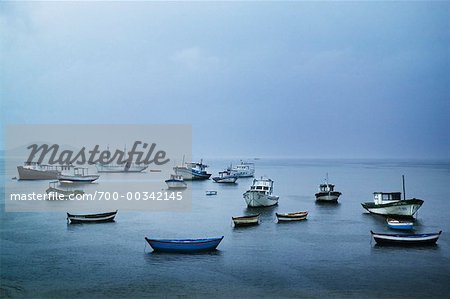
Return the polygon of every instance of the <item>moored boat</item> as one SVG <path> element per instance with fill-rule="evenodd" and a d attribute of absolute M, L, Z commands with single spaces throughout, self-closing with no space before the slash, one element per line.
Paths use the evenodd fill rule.
<path fill-rule="evenodd" d="M 184 180 L 207 180 L 212 175 L 206 171 L 207 165 L 203 164 L 202 159 L 199 163 L 197 162 L 185 163 L 184 162 L 182 166 L 177 166 L 173 168 L 176 174 L 179 175 L 183 176 Z"/>
<path fill-rule="evenodd" d="M 219 176 L 215 177 L 213 177 L 213 180 L 217 183 L 236 183 L 236 182 L 238 178 L 237 176 L 231 175 L 229 171 L 221 171 L 220 173 L 219 171 Z"/>
<path fill-rule="evenodd" d="M 286 213 L 276 213 L 276 216 L 279 222 L 290 221 L 295 221 L 306 220 L 307 218 L 308 212 L 306 211 L 302 212 Z"/>
<path fill-rule="evenodd" d="M 242 226 L 247 226 L 258 225 L 260 221 L 260 214 L 254 214 L 256 215 L 252 215 L 242 216 L 232 217 L 233 222 L 235 227 Z"/>
<path fill-rule="evenodd" d="M 230 165 L 230 167 L 226 170 L 228 170 L 230 174 L 239 178 L 249 177 L 253 177 L 254 176 L 255 168 L 254 163 L 241 161 L 241 163 L 234 166 Z"/>
<path fill-rule="evenodd" d="M 224 236 L 216 238 L 192 239 L 150 239 L 146 237 L 145 239 L 154 251 L 164 252 L 181 253 L 193 253 L 200 252 L 211 251 L 215 250 L 224 237 Z"/>
<path fill-rule="evenodd" d="M 319 192 L 315 193 L 316 201 L 329 202 L 337 202 L 339 198 L 342 193 L 334 190 L 335 186 L 334 184 L 330 184 L 328 181 L 328 173 L 327 175 L 324 184 L 320 184 L 319 187 Z"/>
<path fill-rule="evenodd" d="M 374 198 L 373 202 L 369 202 L 361 203 L 362 207 L 371 213 L 376 214 L 388 216 L 399 217 L 413 217 L 414 215 L 422 205 L 424 201 L 423 200 L 414 198 L 410 199 L 405 199 L 405 191 L 404 176 L 402 176 L 403 192 L 403 200 L 401 197 L 401 192 L 374 192 Z"/>
<path fill-rule="evenodd" d="M 93 223 L 106 222 L 110 222 L 114 221 L 114 219 L 118 211 L 117 210 L 113 212 L 102 213 L 96 214 L 73 214 L 67 213 L 67 220 L 74 224 L 77 223 Z"/>
<path fill-rule="evenodd" d="M 148 168 L 148 166 L 146 165 L 142 165 L 133 163 L 125 162 L 127 163 L 117 164 L 106 164 L 98 163 L 95 165 L 98 173 L 137 173 L 142 172 Z"/>
<path fill-rule="evenodd" d="M 165 182 L 169 189 L 182 189 L 187 188 L 187 183 L 186 183 L 181 175 L 176 175 L 172 174 L 170 178 L 171 179 L 165 180 Z"/>
<path fill-rule="evenodd" d="M 386 220 L 389 228 L 399 230 L 412 230 L 413 228 L 414 223 L 412 221 L 406 220 L 400 220 L 391 218 L 387 218 Z"/>
<path fill-rule="evenodd" d="M 271 179 L 264 177 L 259 178 L 261 179 L 254 179 L 250 189 L 246 191 L 243 195 L 244 198 L 248 207 L 265 207 L 272 206 L 278 204 L 279 197 L 273 194 L 273 183 L 274 183 Z"/>
<path fill-rule="evenodd" d="M 371 230 L 371 235 L 372 235 L 377 244 L 384 245 L 406 245 L 404 246 L 413 245 L 432 245 L 436 243 L 438 239 L 442 232 L 441 230 L 437 233 L 432 233 L 410 234 L 394 234 L 376 233 Z"/>
<path fill-rule="evenodd" d="M 209 196 L 213 195 L 217 195 L 217 191 L 213 190 L 209 190 L 204 193 L 207 193 L 205 194 Z"/>
<path fill-rule="evenodd" d="M 19 176 L 19 180 L 54 180 L 58 178 L 62 171 L 67 171 L 72 169 L 74 167 L 71 165 L 51 165 L 43 164 L 36 162 L 25 162 L 23 166 L 18 166 L 17 168 Z"/>
<path fill-rule="evenodd" d="M 83 195 L 85 191 L 75 189 L 75 190 L 68 186 L 67 182 L 65 190 L 58 186 L 59 182 L 60 181 L 53 181 L 49 183 L 49 187 L 46 191 L 49 200 L 61 200 L 74 199 L 78 195 Z"/>
<path fill-rule="evenodd" d="M 88 174 L 88 170 L 87 168 L 83 168 L 75 167 L 73 173 L 61 173 L 58 177 L 58 179 L 61 183 L 62 181 L 66 182 L 67 181 L 75 183 L 89 183 L 93 182 L 99 178 L 101 176 L 97 175 L 90 175 Z"/>

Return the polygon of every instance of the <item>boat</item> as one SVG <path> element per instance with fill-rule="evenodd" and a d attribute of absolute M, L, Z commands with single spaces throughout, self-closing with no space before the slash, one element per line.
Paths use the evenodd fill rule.
<path fill-rule="evenodd" d="M 107 164 L 97 163 L 95 164 L 98 173 L 137 173 L 145 171 L 148 167 L 147 165 L 136 164 L 134 163 L 124 162 L 126 163 L 118 164 Z"/>
<path fill-rule="evenodd" d="M 260 221 L 260 214 L 254 214 L 256 215 L 240 216 L 236 217 L 232 217 L 233 222 L 235 226 L 235 227 L 242 226 L 247 226 L 258 225 Z"/>
<path fill-rule="evenodd" d="M 276 216 L 278 220 L 278 222 L 291 221 L 295 221 L 306 220 L 307 218 L 308 212 L 306 211 L 302 212 L 286 213 L 276 213 Z"/>
<path fill-rule="evenodd" d="M 343 193 L 334 190 L 335 186 L 334 184 L 330 184 L 328 181 L 328 173 L 327 175 L 324 184 L 320 184 L 319 187 L 319 192 L 315 193 L 316 201 L 329 202 L 337 202 L 339 197 Z"/>
<path fill-rule="evenodd" d="M 187 188 L 187 183 L 186 183 L 181 175 L 172 174 L 170 178 L 171 179 L 165 180 L 165 182 L 169 189 L 182 189 Z"/>
<path fill-rule="evenodd" d="M 61 200 L 74 199 L 78 195 L 83 195 L 85 191 L 79 190 L 74 190 L 66 185 L 65 189 L 58 188 L 59 181 L 53 181 L 49 183 L 49 187 L 46 191 L 49 200 Z"/>
<path fill-rule="evenodd" d="M 71 165 L 53 165 L 43 164 L 36 162 L 25 162 L 23 166 L 17 166 L 19 176 L 19 180 L 56 180 L 62 171 L 69 171 L 74 167 Z"/>
<path fill-rule="evenodd" d="M 412 230 L 413 228 L 414 223 L 412 221 L 406 220 L 400 220 L 391 218 L 387 218 L 386 220 L 389 228 L 399 230 Z"/>
<path fill-rule="evenodd" d="M 238 177 L 230 174 L 231 173 L 227 170 L 219 172 L 219 176 L 217 177 L 213 177 L 213 180 L 217 183 L 236 183 Z"/>
<path fill-rule="evenodd" d="M 436 243 L 438 239 L 442 232 L 441 230 L 437 233 L 432 233 L 410 234 L 394 234 L 376 233 L 371 230 L 371 234 L 377 244 L 384 245 L 406 245 L 404 246 L 411 245 L 432 245 Z"/>
<path fill-rule="evenodd" d="M 274 183 L 271 179 L 264 177 L 259 178 L 261 179 L 254 179 L 250 189 L 246 191 L 243 195 L 244 198 L 248 207 L 264 207 L 276 205 L 278 203 L 279 197 L 273 194 L 273 183 Z"/>
<path fill-rule="evenodd" d="M 210 251 L 216 250 L 217 247 L 224 237 L 224 236 L 216 238 L 192 239 L 150 239 L 145 236 L 145 239 L 154 251 L 164 252 L 181 253 L 192 253 Z"/>
<path fill-rule="evenodd" d="M 403 188 L 403 200 L 401 197 L 401 192 L 374 192 L 374 202 L 369 202 L 361 203 L 362 207 L 371 213 L 381 215 L 397 217 L 413 217 L 414 215 L 422 205 L 424 201 L 423 200 L 414 198 L 410 199 L 405 198 L 404 176 L 402 176 Z"/>
<path fill-rule="evenodd" d="M 211 195 L 217 195 L 217 191 L 212 190 L 208 190 L 207 192 L 206 190 L 206 195 L 210 196 Z"/>
<path fill-rule="evenodd" d="M 113 212 L 102 213 L 96 214 L 90 214 L 78 215 L 67 213 L 67 220 L 71 222 L 70 223 L 74 224 L 81 223 L 93 223 L 106 222 L 110 222 L 114 221 L 114 219 L 118 211 L 117 210 Z"/>
<path fill-rule="evenodd" d="M 212 175 L 206 171 L 207 165 L 203 164 L 202 160 L 199 162 L 183 163 L 182 166 L 177 166 L 173 168 L 176 174 L 179 175 L 183 176 L 184 180 L 207 180 Z"/>
<path fill-rule="evenodd" d="M 68 181 L 74 183 L 89 183 L 93 182 L 99 178 L 101 176 L 97 175 L 90 175 L 88 174 L 88 170 L 87 168 L 83 168 L 75 167 L 74 170 L 74 174 L 62 173 L 57 177 L 60 182 L 64 182 Z"/>
<path fill-rule="evenodd" d="M 254 163 L 241 161 L 241 163 L 234 166 L 234 168 L 231 164 L 230 166 L 227 170 L 229 171 L 229 174 L 235 176 L 239 178 L 249 177 L 253 177 L 254 176 L 255 168 Z"/>

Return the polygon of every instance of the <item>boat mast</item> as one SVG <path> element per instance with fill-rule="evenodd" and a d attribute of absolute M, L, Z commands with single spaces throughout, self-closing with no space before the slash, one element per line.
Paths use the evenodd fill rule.
<path fill-rule="evenodd" d="M 402 175 L 402 181 L 403 195 L 403 200 L 407 199 L 406 198 L 405 189 L 405 182 L 404 175 Z"/>

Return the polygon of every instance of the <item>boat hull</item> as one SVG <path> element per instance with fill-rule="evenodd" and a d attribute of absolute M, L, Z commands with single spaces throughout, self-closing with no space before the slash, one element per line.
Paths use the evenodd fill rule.
<path fill-rule="evenodd" d="M 149 166 L 131 166 L 127 168 L 124 164 L 124 166 L 120 165 L 109 166 L 105 165 L 96 165 L 97 171 L 99 173 L 137 173 L 145 171 L 148 167 Z"/>
<path fill-rule="evenodd" d="M 278 204 L 279 197 L 277 196 L 264 194 L 260 192 L 250 191 L 246 191 L 243 196 L 248 207 L 266 207 L 273 206 Z"/>
<path fill-rule="evenodd" d="M 231 184 L 236 183 L 236 182 L 238 178 L 234 176 L 231 176 L 227 177 L 214 177 L 213 180 L 217 183 L 229 183 Z"/>
<path fill-rule="evenodd" d="M 423 203 L 423 200 L 417 199 L 409 199 L 407 200 L 402 200 L 391 203 L 381 204 L 377 204 L 370 202 L 362 203 L 363 208 L 371 213 L 375 214 L 388 216 L 407 217 L 412 217 L 416 213 Z"/>
<path fill-rule="evenodd" d="M 253 215 L 237 217 L 232 217 L 233 222 L 235 227 L 249 226 L 258 225 L 260 221 L 260 216 L 259 214 L 257 215 Z"/>
<path fill-rule="evenodd" d="M 394 219 L 389 219 L 388 217 L 387 222 L 387 224 L 390 229 L 399 230 L 412 230 L 413 228 L 414 223 L 413 222 L 405 221 L 401 221 Z"/>
<path fill-rule="evenodd" d="M 373 237 L 377 244 L 382 245 L 393 245 L 410 246 L 433 245 L 437 242 L 442 231 L 438 233 L 420 234 L 387 234 L 375 233 L 371 231 Z"/>
<path fill-rule="evenodd" d="M 117 211 L 113 212 L 112 212 L 96 214 L 76 215 L 67 213 L 67 218 L 72 224 L 85 223 L 93 223 L 110 222 L 114 221 L 114 219 L 117 213 Z"/>
<path fill-rule="evenodd" d="M 59 181 L 68 181 L 76 183 L 90 183 L 96 181 L 99 177 L 99 175 L 78 176 L 65 175 L 61 175 L 57 177 Z"/>
<path fill-rule="evenodd" d="M 316 201 L 333 202 L 337 202 L 341 194 L 340 192 L 319 192 L 315 194 L 316 200 Z"/>
<path fill-rule="evenodd" d="M 197 172 L 191 169 L 184 167 L 174 167 L 174 170 L 177 175 L 179 175 L 183 176 L 184 180 L 207 180 L 210 178 L 211 174 L 204 172 Z"/>
<path fill-rule="evenodd" d="M 187 188 L 187 183 L 183 181 L 179 180 L 167 180 L 165 181 L 169 189 L 182 189 Z"/>
<path fill-rule="evenodd" d="M 295 221 L 299 221 L 308 219 L 307 218 L 308 212 L 301 212 L 299 213 L 276 213 L 277 220 L 280 222 Z"/>
<path fill-rule="evenodd" d="M 219 238 L 201 239 L 188 239 L 176 240 L 158 239 L 154 239 L 144 238 L 148 243 L 153 249 L 153 250 L 158 252 L 181 253 L 191 253 L 211 251 L 215 250 L 223 238 L 223 236 Z"/>
<path fill-rule="evenodd" d="M 60 171 L 54 170 L 39 170 L 26 168 L 22 166 L 17 166 L 19 176 L 19 180 L 52 180 L 57 179 L 60 174 Z"/>

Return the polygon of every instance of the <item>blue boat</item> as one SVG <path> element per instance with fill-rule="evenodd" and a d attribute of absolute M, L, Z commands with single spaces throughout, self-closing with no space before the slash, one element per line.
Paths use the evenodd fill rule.
<path fill-rule="evenodd" d="M 223 235 L 222 237 L 218 238 L 191 239 L 150 239 L 145 237 L 145 239 L 153 249 L 155 251 L 163 252 L 184 253 L 193 253 L 200 252 L 211 251 L 215 250 L 224 237 Z"/>
<path fill-rule="evenodd" d="M 411 221 L 405 220 L 399 220 L 391 218 L 387 218 L 387 221 L 386 219 L 389 228 L 397 230 L 412 230 L 413 228 L 413 224 L 415 224 Z"/>

